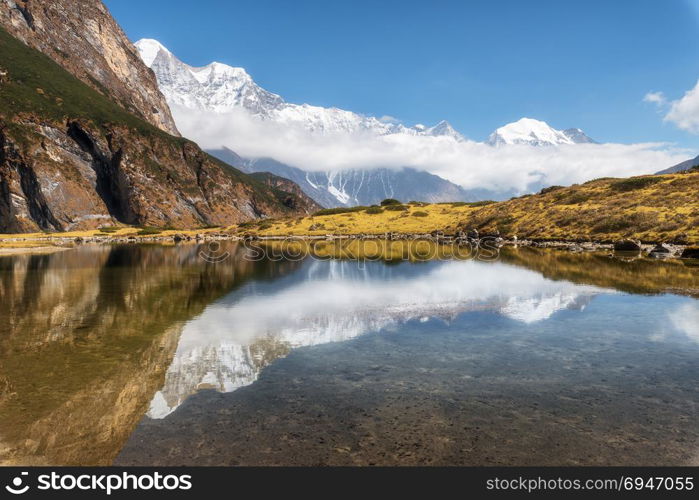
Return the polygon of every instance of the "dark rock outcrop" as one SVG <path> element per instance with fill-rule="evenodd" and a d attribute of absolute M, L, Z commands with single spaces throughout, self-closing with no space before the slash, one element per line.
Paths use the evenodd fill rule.
<path fill-rule="evenodd" d="M 683 250 L 683 251 L 681 255 L 681 258 L 686 259 L 699 259 L 699 247 L 688 247 Z"/>
<path fill-rule="evenodd" d="M 614 251 L 636 252 L 640 252 L 642 248 L 640 242 L 635 240 L 625 239 L 626 240 L 621 240 L 614 243 Z"/>
<path fill-rule="evenodd" d="M 252 178 L 287 195 L 280 198 L 280 202 L 291 209 L 310 214 L 323 208 L 308 196 L 304 192 L 299 185 L 290 180 L 268 172 L 261 172 L 249 174 Z"/>

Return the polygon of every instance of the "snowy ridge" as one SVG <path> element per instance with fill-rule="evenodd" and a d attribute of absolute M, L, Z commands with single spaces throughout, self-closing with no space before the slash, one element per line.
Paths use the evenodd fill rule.
<path fill-rule="evenodd" d="M 563 131 L 557 130 L 552 127 L 545 122 L 538 120 L 525 117 L 515 122 L 511 123 L 499 128 L 489 136 L 488 143 L 493 146 L 514 145 L 549 146 L 568 145 L 586 143 L 595 143 L 582 130 L 575 128 L 568 129 Z"/>
<path fill-rule="evenodd" d="M 392 134 L 403 134 L 417 136 L 445 136 L 461 142 L 465 139 L 447 122 L 443 120 L 431 128 L 419 125 L 408 127 L 399 123 L 390 123 L 371 116 L 366 116 L 337 108 L 327 108 L 305 104 L 286 103 L 281 97 L 258 86 L 244 69 L 215 62 L 203 67 L 192 67 L 179 60 L 166 48 L 156 40 L 142 39 L 135 43 L 142 59 L 156 74 L 161 90 L 170 104 L 195 109 L 224 113 L 243 107 L 254 116 L 282 124 L 296 124 L 316 133 L 359 132 L 369 132 L 381 135 Z"/>

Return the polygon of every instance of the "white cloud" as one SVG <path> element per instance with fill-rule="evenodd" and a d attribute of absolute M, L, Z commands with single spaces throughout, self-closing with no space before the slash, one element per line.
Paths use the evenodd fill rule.
<path fill-rule="evenodd" d="M 329 171 L 353 168 L 388 168 L 413 167 L 439 175 L 468 189 L 481 188 L 503 193 L 522 192 L 553 184 L 567 185 L 605 176 L 621 177 L 653 173 L 686 159 L 688 153 L 660 143 L 631 144 L 584 144 L 553 147 L 536 147 L 523 145 L 495 147 L 472 141 L 458 142 L 449 137 L 418 136 L 406 134 L 377 135 L 367 132 L 318 134 L 310 132 L 300 125 L 279 124 L 254 118 L 243 110 L 222 114 L 171 107 L 179 128 L 183 135 L 196 141 L 205 149 L 228 147 L 244 157 L 270 157 L 287 164 L 311 171 Z"/>
<path fill-rule="evenodd" d="M 660 107 L 667 105 L 667 100 L 663 92 L 649 92 L 644 96 L 643 101 L 645 102 L 654 104 Z"/>
<path fill-rule="evenodd" d="M 674 123 L 679 128 L 695 134 L 699 134 L 699 81 L 694 88 L 686 92 L 681 99 L 670 102 L 670 107 L 669 112 L 665 115 L 665 120 Z"/>
<path fill-rule="evenodd" d="M 691 340 L 699 343 L 699 306 L 695 303 L 689 303 L 681 306 L 675 310 L 669 313 L 670 320 L 674 327 L 686 335 Z"/>
<path fill-rule="evenodd" d="M 379 118 L 380 122 L 387 123 L 396 124 L 400 122 L 397 118 L 389 115 L 384 115 Z"/>

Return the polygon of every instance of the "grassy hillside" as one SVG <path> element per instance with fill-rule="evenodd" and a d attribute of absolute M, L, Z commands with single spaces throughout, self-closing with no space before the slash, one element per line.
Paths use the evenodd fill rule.
<path fill-rule="evenodd" d="M 0 73 L 7 73 L 0 85 L 0 114 L 9 119 L 20 114 L 32 115 L 58 122 L 64 121 L 66 117 L 89 120 L 96 125 L 107 123 L 120 123 L 136 129 L 141 133 L 157 134 L 181 141 L 186 140 L 171 136 L 128 112 L 69 73 L 46 55 L 25 45 L 0 26 Z"/>
<path fill-rule="evenodd" d="M 498 203 L 407 204 L 396 206 L 322 210 L 311 218 L 265 221 L 255 225 L 244 226 L 240 229 L 265 235 L 342 234 L 399 232 L 410 233 L 423 233 L 441 229 L 450 234 L 460 229 L 476 229 L 482 232 L 497 232 L 508 237 L 542 239 L 611 241 L 631 237 L 650 242 L 671 241 L 699 243 L 699 170 L 680 174 L 635 177 L 627 179 L 600 179 L 569 187 L 550 187 L 538 194 L 525 196 Z"/>

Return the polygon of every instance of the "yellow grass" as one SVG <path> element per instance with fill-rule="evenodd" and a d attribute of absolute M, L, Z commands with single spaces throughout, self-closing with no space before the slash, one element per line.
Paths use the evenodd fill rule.
<path fill-rule="evenodd" d="M 295 235 L 356 234 L 384 234 L 388 232 L 409 233 L 425 233 L 442 229 L 465 217 L 476 209 L 464 206 L 454 207 L 450 204 L 433 204 L 424 206 L 409 206 L 408 211 L 385 211 L 379 214 L 368 214 L 363 211 L 332 215 L 318 216 L 311 216 L 298 219 L 285 219 L 263 223 L 262 228 L 271 223 L 271 227 L 255 231 L 261 235 L 272 236 Z M 417 217 L 413 215 L 416 211 L 428 213 L 428 217 Z M 320 226 L 312 231 L 311 226 Z"/>
<path fill-rule="evenodd" d="M 457 230 L 476 229 L 483 233 L 497 232 L 507 237 L 559 240 L 616 240 L 624 238 L 637 238 L 648 242 L 671 241 L 699 244 L 699 172 L 672 175 L 650 176 L 627 179 L 603 179 L 479 207 L 463 206 L 452 204 L 411 205 L 407 211 L 385 211 L 379 214 L 369 214 L 364 211 L 261 222 L 236 228 L 239 233 L 247 232 L 264 236 L 341 234 L 425 233 L 440 229 L 450 234 Z M 637 182 L 641 187 L 621 191 L 618 186 Z M 414 217 L 414 212 L 425 212 L 427 217 Z M 653 182 L 643 185 L 648 178 Z"/>

